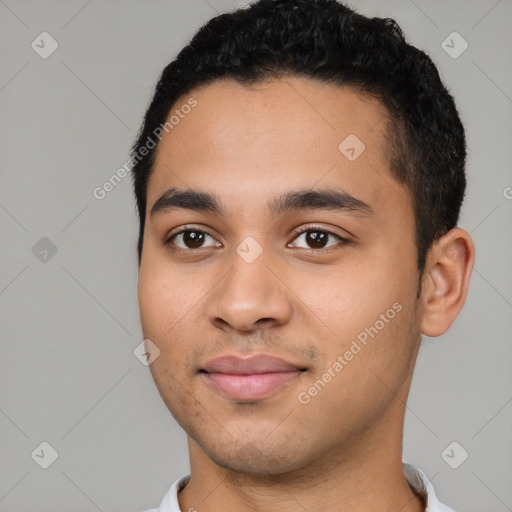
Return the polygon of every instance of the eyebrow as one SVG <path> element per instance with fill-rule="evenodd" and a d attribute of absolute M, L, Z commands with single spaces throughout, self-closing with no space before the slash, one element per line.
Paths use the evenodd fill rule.
<path fill-rule="evenodd" d="M 353 212 L 358 215 L 368 217 L 374 214 L 373 208 L 363 201 L 352 196 L 345 191 L 328 189 L 314 190 L 304 190 L 292 191 L 271 199 L 267 205 L 269 214 L 273 217 L 294 211 L 307 209 L 322 210 L 330 210 L 348 212 Z M 225 210 L 217 197 L 209 193 L 191 189 L 187 190 L 178 190 L 173 187 L 164 192 L 160 198 L 153 205 L 150 213 L 151 217 L 175 209 L 186 209 L 194 211 L 214 213 L 220 216 L 225 216 Z"/>

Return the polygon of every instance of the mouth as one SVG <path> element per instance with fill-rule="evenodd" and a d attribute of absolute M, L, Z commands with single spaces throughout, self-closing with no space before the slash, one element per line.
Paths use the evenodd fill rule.
<path fill-rule="evenodd" d="M 199 371 L 203 378 L 215 391 L 228 398 L 240 401 L 251 401 L 260 400 L 270 395 L 285 386 L 300 378 L 307 369 L 268 355 L 257 355 L 246 358 L 234 355 L 218 357 L 206 364 L 204 368 Z"/>

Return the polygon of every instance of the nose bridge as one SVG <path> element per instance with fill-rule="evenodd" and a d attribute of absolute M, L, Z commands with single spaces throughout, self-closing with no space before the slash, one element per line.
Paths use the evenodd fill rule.
<path fill-rule="evenodd" d="M 259 294 L 269 292 L 269 286 L 275 285 L 275 283 L 269 283 L 271 274 L 267 268 L 268 262 L 268 253 L 263 254 L 263 248 L 257 253 L 255 248 L 251 247 L 249 243 L 242 243 L 237 248 L 231 260 L 231 271 L 229 277 L 231 291 L 237 291 L 244 294 L 249 290 L 249 295 L 255 297 Z"/>
<path fill-rule="evenodd" d="M 209 307 L 208 314 L 211 322 L 218 322 L 222 320 L 236 329 L 245 330 L 250 330 L 255 323 L 263 319 L 280 324 L 286 322 L 291 313 L 291 305 L 284 288 L 273 274 L 277 271 L 271 272 L 268 268 L 271 264 L 269 253 L 253 239 L 245 239 L 236 249 L 231 256 L 229 263 L 230 270 L 220 283 Z"/>

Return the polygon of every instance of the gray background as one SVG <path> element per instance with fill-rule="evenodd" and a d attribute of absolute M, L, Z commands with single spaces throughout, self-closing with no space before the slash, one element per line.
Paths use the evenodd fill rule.
<path fill-rule="evenodd" d="M 134 511 L 158 505 L 172 481 L 189 469 L 184 435 L 162 403 L 147 368 L 132 353 L 142 340 L 136 298 L 136 249 L 137 221 L 130 180 L 126 178 L 101 201 L 93 198 L 92 189 L 102 185 L 125 161 L 160 72 L 192 35 L 211 16 L 239 5 L 235 0 L 141 1 L 97 0 L 0 0 L 1 70 L 0 74 L 1 146 L 0 220 L 2 232 L 0 282 L 2 353 L 0 360 L 0 509 L 4 511 Z M 511 0 L 454 1 L 399 0 L 384 2 L 364 0 L 350 3 L 364 14 L 392 17 L 398 21 L 410 42 L 428 52 L 439 67 L 442 78 L 455 97 L 467 130 L 469 187 L 460 225 L 472 233 L 477 249 L 476 265 L 466 306 L 449 333 L 437 339 L 425 339 L 421 349 L 407 411 L 404 441 L 404 459 L 422 468 L 431 479 L 441 500 L 460 511 L 504 512 L 512 509 L 512 356 L 511 217 L 512 199 L 511 150 L 512 117 Z M 60 46 L 50 57 L 43 59 L 30 46 L 44 30 L 50 33 Z M 58 459 L 47 469 L 42 469 L 30 455 L 45 440 L 58 452 Z M 469 458 L 455 470 L 443 460 L 442 453 L 454 440 L 469 453 Z M 468 50 L 454 59 L 440 45 L 455 30 L 470 44 Z"/>

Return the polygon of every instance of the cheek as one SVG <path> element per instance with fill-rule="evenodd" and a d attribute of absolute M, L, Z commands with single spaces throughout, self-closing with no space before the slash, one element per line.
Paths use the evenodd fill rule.
<path fill-rule="evenodd" d="M 362 259 L 340 268 L 326 279 L 304 280 L 303 285 L 304 301 L 315 315 L 310 315 L 311 319 L 319 318 L 322 322 L 318 329 L 318 345 L 328 366 L 333 364 L 339 356 L 347 355 L 350 360 L 343 371 L 344 377 L 336 380 L 339 384 L 347 378 L 351 384 L 357 383 L 356 389 L 363 390 L 377 378 L 368 369 L 372 368 L 380 375 L 388 375 L 392 380 L 401 378 L 400 373 L 409 365 L 408 361 L 414 352 L 414 330 L 416 323 L 414 306 L 415 294 L 411 292 L 417 276 L 414 266 L 409 265 L 404 262 L 400 265 L 394 260 L 381 257 L 370 261 Z"/>
<path fill-rule="evenodd" d="M 197 286 L 202 284 L 190 276 L 188 272 L 179 271 L 161 258 L 149 258 L 141 264 L 138 291 L 140 318 L 144 338 L 152 341 L 160 349 L 160 355 L 149 367 L 162 396 L 176 396 L 173 403 L 178 404 L 188 399 L 181 395 L 182 388 L 180 383 L 189 372 L 190 351 L 194 346 L 193 341 L 201 338 L 200 324 L 197 320 L 200 310 L 203 306 Z"/>
<path fill-rule="evenodd" d="M 403 274 L 395 265 L 364 261 L 360 261 L 340 267 L 337 271 L 323 277 L 317 276 L 313 280 L 304 275 L 300 286 L 302 291 L 304 303 L 338 335 L 350 336 L 375 323 L 379 318 L 379 314 L 385 314 L 397 301 L 401 301 L 408 288 Z"/>
<path fill-rule="evenodd" d="M 206 292 L 200 289 L 201 281 L 196 280 L 186 272 L 156 259 L 147 259 L 141 266 L 139 277 L 138 295 L 142 327 L 145 334 L 164 340 L 181 321 L 188 315 L 194 315 L 194 309 L 200 307 L 201 299 Z"/>

